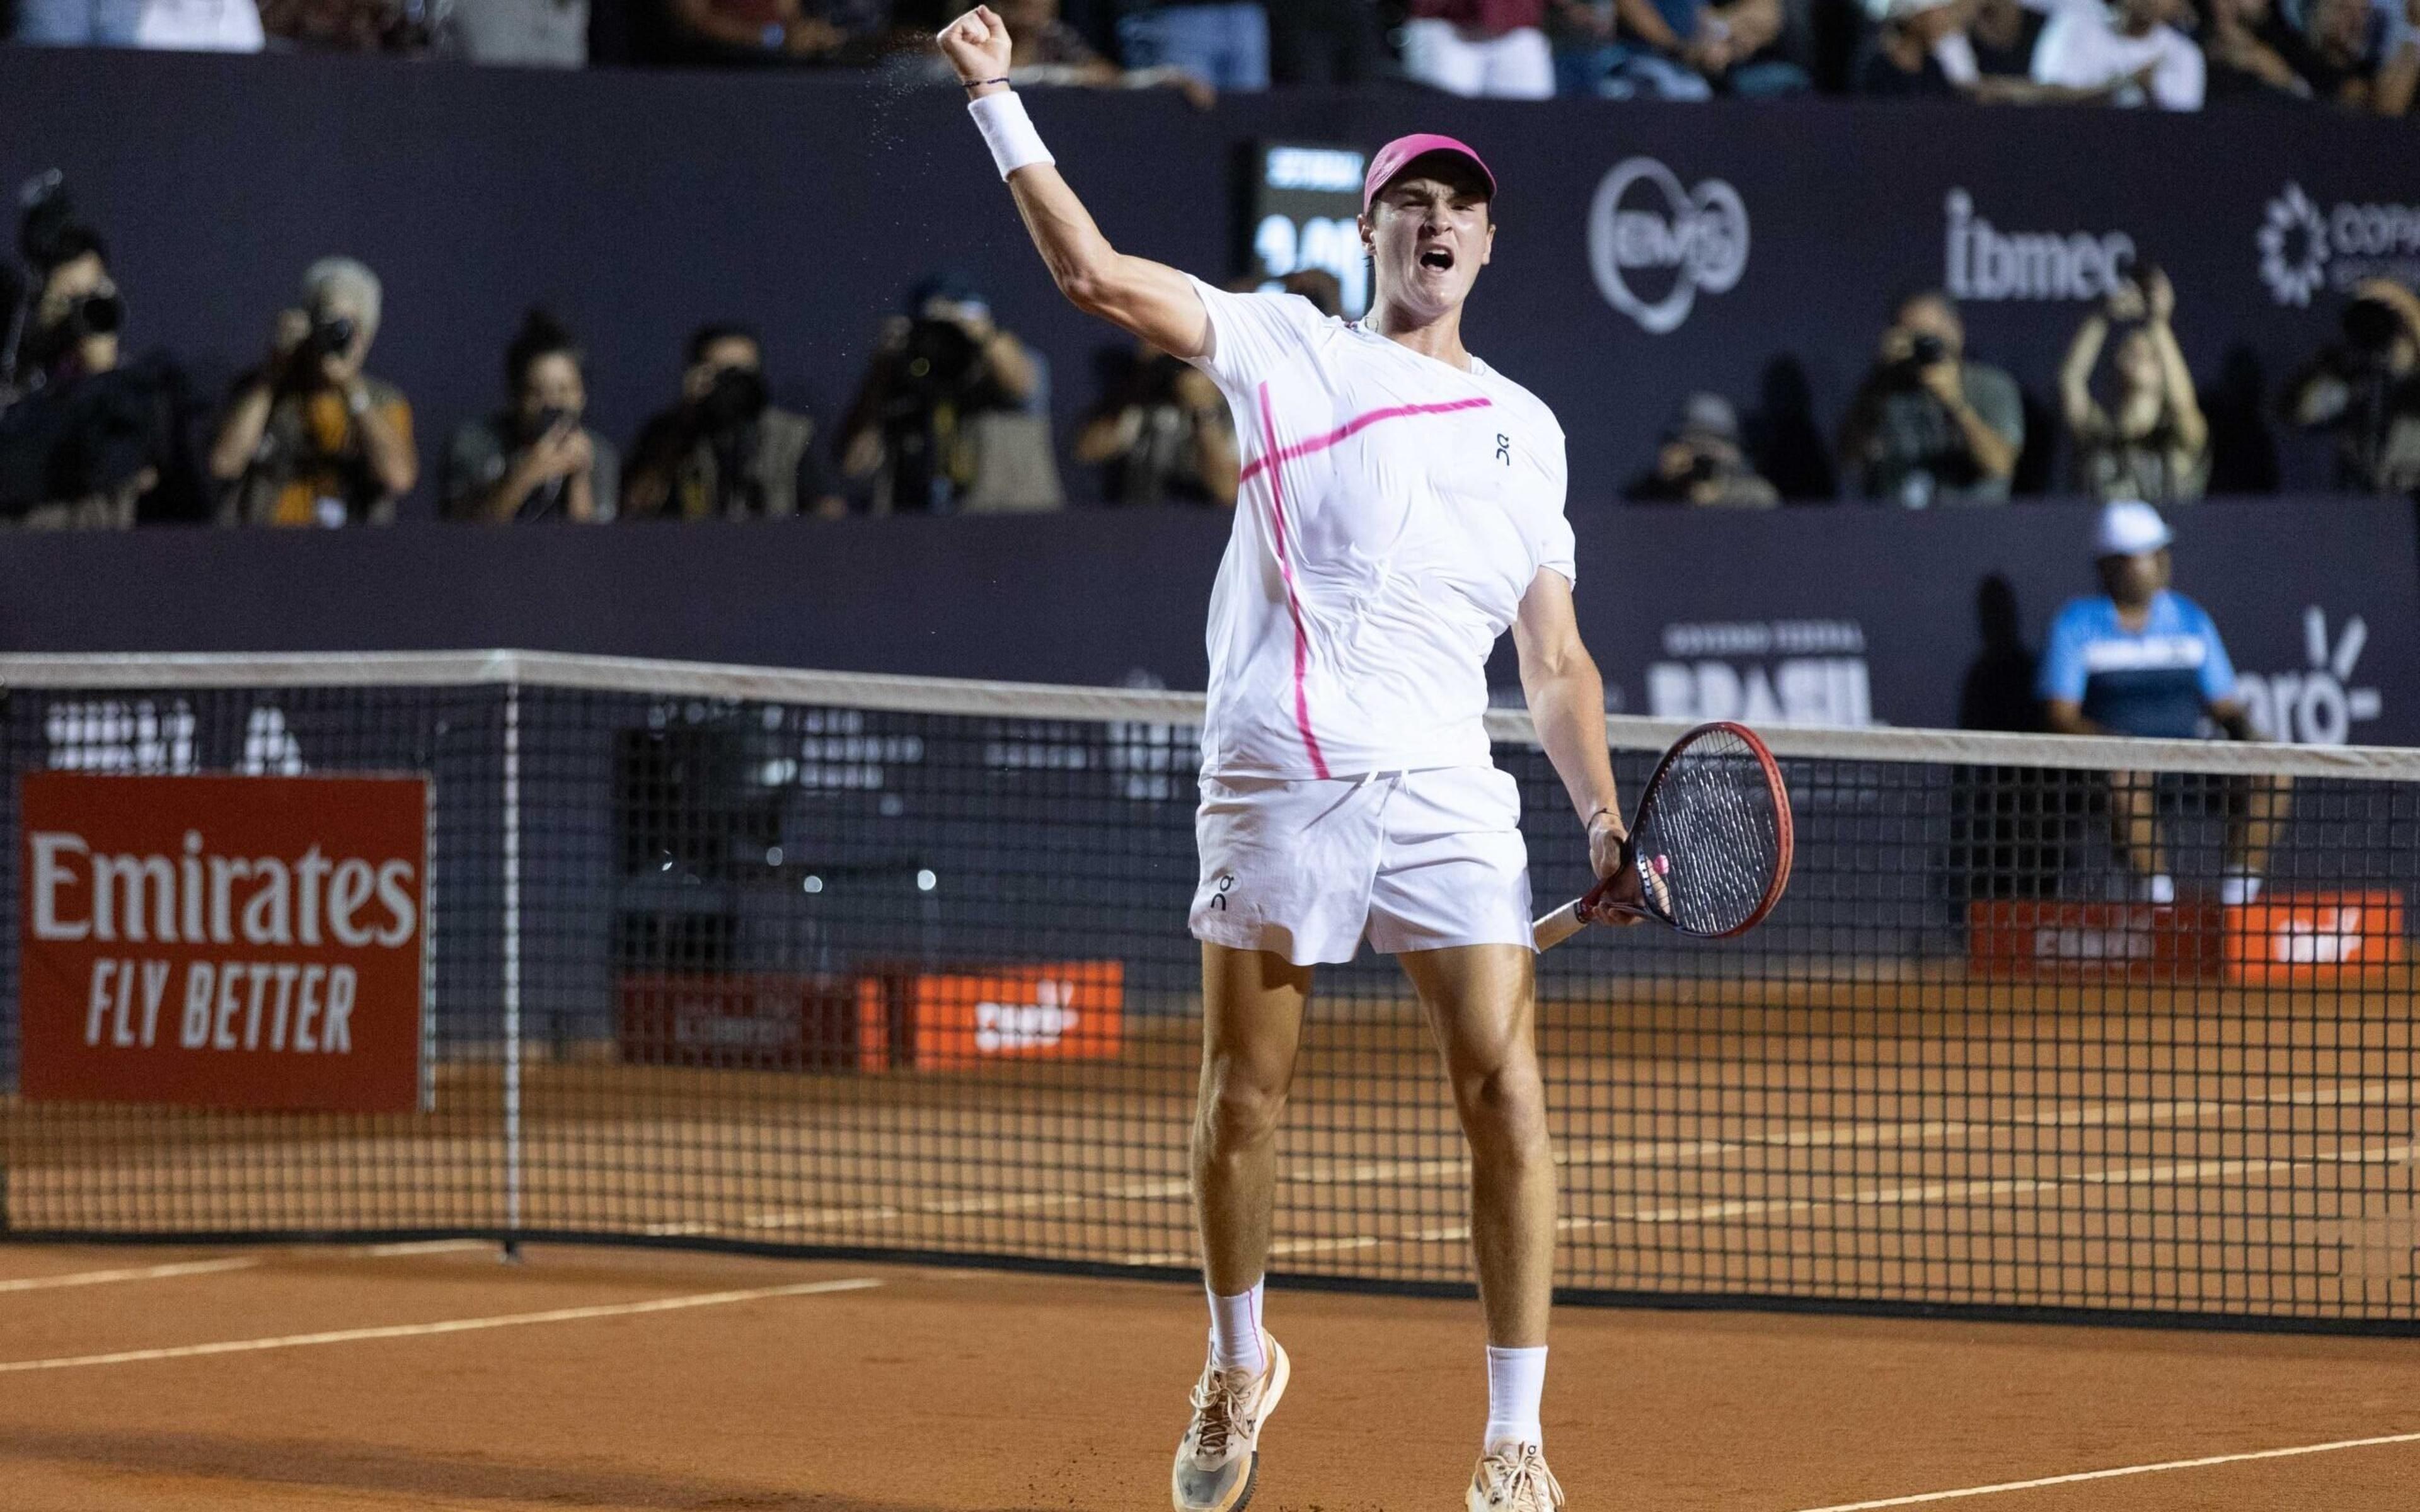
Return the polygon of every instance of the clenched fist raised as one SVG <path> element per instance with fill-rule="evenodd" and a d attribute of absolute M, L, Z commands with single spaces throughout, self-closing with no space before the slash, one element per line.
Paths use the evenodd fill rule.
<path fill-rule="evenodd" d="M 937 35 L 935 42 L 953 66 L 963 84 L 1000 79 L 1009 72 L 1012 45 L 1004 21 L 987 6 L 979 6 L 957 18 Z"/>

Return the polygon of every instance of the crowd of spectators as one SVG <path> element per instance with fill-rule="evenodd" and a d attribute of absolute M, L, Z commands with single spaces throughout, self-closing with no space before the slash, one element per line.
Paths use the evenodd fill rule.
<path fill-rule="evenodd" d="M 2335 337 L 2264 400 L 2228 400 L 2232 426 L 2212 423 L 2179 340 L 2180 292 L 2163 270 L 2142 262 L 2079 321 L 2057 372 L 2052 403 L 2031 401 L 2009 371 L 1969 350 L 1965 325 L 1948 295 L 1925 289 L 1898 301 L 1830 439 L 1801 406 L 1793 430 L 1768 394 L 1750 414 L 1715 393 L 1688 395 L 1622 494 L 1635 503 L 1745 508 L 1850 499 L 1900 508 L 1992 505 L 2029 491 L 2185 505 L 2213 487 L 2257 492 L 2275 484 L 2220 469 L 2230 429 L 2273 425 L 2326 440 L 2339 490 L 2386 496 L 2420 493 L 2420 294 L 2383 277 L 2355 285 Z M 1035 511 L 1063 507 L 1048 357 L 1008 327 L 963 272 L 924 276 L 879 326 L 871 354 L 835 426 L 773 402 L 766 342 L 751 326 L 723 320 L 697 327 L 681 354 L 678 393 L 619 449 L 589 415 L 587 357 L 575 334 L 545 309 L 532 309 L 503 344 L 501 407 L 454 429 L 432 494 L 440 518 L 494 523 Z M 264 356 L 218 393 L 200 393 L 170 356 L 129 347 L 129 308 L 101 234 L 78 218 L 56 174 L 26 186 L 19 295 L 0 300 L 0 525 L 117 529 L 158 519 L 283 528 L 386 524 L 421 480 L 412 399 L 372 367 L 386 304 L 377 271 L 349 256 L 323 256 L 302 271 L 293 302 L 274 314 Z M 1244 460 L 1231 414 L 1214 388 L 1187 364 L 1147 346 L 1102 348 L 1068 452 L 1108 506 L 1233 507 Z M 1332 316 L 1342 294 L 1331 273 L 1305 270 L 1282 284 Z"/>
<path fill-rule="evenodd" d="M 1764 98 L 1809 91 L 1972 99 L 1983 102 L 2094 101 L 2192 110 L 2210 100 L 2307 101 L 2388 116 L 2410 114 L 2420 75 L 2420 0 L 996 0 L 1016 41 L 1012 76 L 1024 83 L 1173 88 L 1205 105 L 1220 91 L 1397 80 L 1464 95 L 1507 98 Z M 251 51 L 275 49 L 433 54 L 497 63 L 848 68 L 947 74 L 925 43 L 959 0 L 0 0 L 17 40 L 35 43 Z"/>
<path fill-rule="evenodd" d="M 2068 471 L 2040 480 L 2052 492 L 2172 505 L 2198 501 L 2211 486 L 2221 436 L 2207 417 L 2176 334 L 2176 286 L 2157 266 L 2141 266 L 2077 326 L 2057 376 L 2057 438 L 2030 437 L 2024 391 L 2006 370 L 1968 356 L 1958 304 L 1936 289 L 1910 295 L 1892 313 L 1829 457 L 1848 498 L 1911 508 L 2008 502 L 2027 455 L 2055 453 L 2044 440 L 2063 440 Z M 2269 416 L 2240 416 L 2325 438 L 2335 455 L 2332 485 L 2350 494 L 2412 495 L 2420 490 L 2420 296 L 2388 278 L 2366 278 L 2344 305 L 2342 332 L 2289 379 Z M 1790 501 L 1832 501 L 1834 471 L 1794 465 L 1771 424 L 1755 449 L 1722 394 L 1691 394 L 1647 470 L 1625 491 L 1635 503 L 1695 503 L 1759 508 Z M 2239 492 L 2274 486 L 2274 480 L 2235 476 Z"/>
<path fill-rule="evenodd" d="M 1964 325 L 1950 297 L 1929 289 L 1909 296 L 1895 308 L 1839 430 L 1833 455 L 1840 488 L 1851 498 L 1910 508 L 2003 503 L 2013 495 L 2027 453 L 2051 453 L 2028 429 L 2026 396 L 2009 372 L 1967 354 Z M 2220 437 L 2205 411 L 2174 327 L 2179 295 L 2164 270 L 2143 264 L 2079 323 L 2058 373 L 2055 410 L 2069 470 L 2042 481 L 2055 492 L 2171 506 L 2197 501 L 2211 486 Z M 2389 278 L 2360 282 L 2343 310 L 2340 334 L 2287 382 L 2269 418 L 2295 431 L 2326 437 L 2334 452 L 2333 485 L 2344 492 L 2390 496 L 2420 492 L 2420 295 Z M 1626 490 L 1633 501 L 1763 507 L 1786 501 L 1776 480 L 1801 481 L 1772 430 L 1753 448 L 1730 401 L 1710 393 L 1690 395 L 1651 465 Z M 1831 475 L 1818 468 L 1816 486 L 1792 487 L 1788 501 L 1831 501 Z M 2228 480 L 2249 492 L 2259 480 Z"/>

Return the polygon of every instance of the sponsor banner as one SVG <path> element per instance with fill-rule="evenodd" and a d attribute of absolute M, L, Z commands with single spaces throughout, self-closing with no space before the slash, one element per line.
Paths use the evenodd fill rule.
<path fill-rule="evenodd" d="M 880 1070 L 887 1062 L 888 1033 L 879 983 L 872 979 L 833 979 L 783 973 L 626 973 L 617 983 L 616 1043 L 624 1062 L 755 1071 Z"/>
<path fill-rule="evenodd" d="M 1709 178 L 1688 188 L 1666 163 L 1650 157 L 1630 157 L 1613 166 L 1599 182 L 1590 207 L 1588 262 L 1603 300 L 1653 336 L 1676 332 L 1687 318 L 1700 292 L 1716 296 L 1734 288 L 1746 270 L 1750 245 L 1749 218 L 1740 192 L 1722 178 Z"/>
<path fill-rule="evenodd" d="M 619 980 L 616 1041 L 624 1062 L 754 1071 L 961 1071 L 1018 1059 L 1114 1059 L 1122 1053 L 1124 964 L 1117 961 L 1085 961 L 1032 965 L 979 966 L 940 972 L 875 966 L 846 978 L 741 972 L 628 973 Z"/>
<path fill-rule="evenodd" d="M 1995 979 L 2159 983 L 2217 979 L 2225 957 L 2226 911 L 2211 903 L 2186 903 L 2171 905 L 2028 900 L 1977 901 L 1969 906 L 1969 967 L 1976 976 Z"/>
<path fill-rule="evenodd" d="M 1945 267 L 1941 286 L 1960 301 L 2099 301 L 2117 291 L 2133 277 L 2137 255 L 2133 238 L 2124 230 L 2002 231 L 1978 209 L 1972 193 L 1961 186 L 1946 195 Z"/>
<path fill-rule="evenodd" d="M 2081 503 L 2021 503 L 2003 508 L 1911 513 L 1875 507 L 1746 512 L 1627 509 L 1617 518 L 1576 510 L 1579 623 L 1619 711 L 1679 718 L 1740 718 L 1751 723 L 2038 729 L 2032 693 L 2048 625 L 2069 598 L 2098 593 L 2089 547 L 2098 511 Z M 2420 660 L 2387 649 L 2420 642 L 2420 539 L 2408 501 L 2219 501 L 2175 511 L 2175 587 L 2211 613 L 2257 728 L 2273 738 L 2305 745 L 2420 743 Z M 1491 666 L 1490 686 L 1518 701 L 1515 662 L 1508 650 Z"/>
<path fill-rule="evenodd" d="M 1230 94 L 1214 116 L 1178 121 L 1151 91 L 1054 91 L 1048 131 L 1093 210 L 1126 244 L 1217 283 L 1315 266 L 1337 273 L 1351 315 L 1368 295 L 1356 217 L 1363 155 L 1414 124 L 1461 136 L 1482 151 L 1502 183 L 1498 234 L 1465 332 L 1487 362 L 1545 400 L 1569 434 L 1575 500 L 1601 501 L 1652 457 L 1656 434 L 1692 389 L 1728 394 L 1754 424 L 1833 434 L 1898 295 L 1946 286 L 1964 300 L 1973 355 L 2010 370 L 2048 412 L 2075 320 L 2125 270 L 2154 262 L 2176 282 L 2178 335 L 2205 393 L 2246 388 L 2211 417 L 2273 415 L 2276 386 L 2335 332 L 2344 294 L 2364 276 L 2420 274 L 2420 202 L 2408 123 L 2321 112 L 1968 112 L 1833 98 L 1686 106 L 1422 99 L 1416 113 L 1387 92 Z M 110 213 L 132 282 L 150 291 L 146 339 L 221 363 L 249 351 L 256 338 L 240 302 L 210 297 L 255 277 L 255 246 L 300 244 L 375 215 L 397 181 L 415 186 L 414 214 L 391 226 L 379 256 L 390 277 L 450 289 L 381 339 L 381 364 L 437 434 L 491 407 L 489 376 L 458 356 L 490 339 L 491 312 L 525 299 L 523 247 L 556 245 L 565 286 L 594 289 L 598 349 L 641 352 L 692 318 L 690 290 L 712 286 L 766 312 L 768 352 L 816 354 L 817 368 L 775 365 L 785 404 L 851 379 L 916 273 L 914 248 L 960 247 L 1000 320 L 1051 361 L 1056 431 L 1063 446 L 1102 395 L 1086 374 L 1106 331 L 1062 299 L 1002 205 L 996 173 L 982 152 L 920 158 L 904 179 L 895 144 L 964 130 L 950 91 L 909 97 L 873 79 L 777 79 L 737 95 L 709 74 L 600 69 L 557 102 L 560 152 L 514 154 L 527 107 L 509 79 L 473 72 L 357 77 L 339 57 L 292 59 L 349 152 L 312 153 L 241 66 L 103 49 L 0 54 L 0 95 L 12 110 L 0 183 L 57 163 L 163 162 L 255 208 L 253 237 L 196 241 L 192 194 L 122 193 Z M 593 246 L 560 235 L 555 187 L 566 173 L 613 180 L 625 163 L 664 152 L 722 166 L 651 186 L 644 245 Z M 771 276 L 757 249 L 799 241 L 796 206 L 728 191 L 793 172 L 796 137 L 817 141 L 815 200 L 835 222 L 878 228 L 871 256 L 834 260 L 794 288 Z M 589 404 L 598 415 L 636 417 L 659 401 L 645 363 L 598 363 Z M 2287 449 L 2288 486 L 2325 484 L 2325 447 Z M 488 164 L 477 182 L 421 172 L 431 151 Z M 119 97 L 151 102 L 139 119 L 93 115 L 83 102 Z M 758 131 L 769 98 L 793 131 Z M 1092 470 L 1063 467 L 1080 498 Z"/>
<path fill-rule="evenodd" d="M 2250 905 L 2224 906 L 2203 901 L 2171 905 L 2045 901 L 1978 901 L 1969 909 L 1969 967 L 1976 975 L 1993 979 L 2169 982 L 2221 980 L 2246 985 L 2304 985 L 2340 980 L 2403 965 L 2409 959 L 2403 896 L 2397 888 L 2278 891 Z"/>
<path fill-rule="evenodd" d="M 411 1111 L 420 1101 L 427 927 L 427 783 L 421 778 L 155 777 L 38 772 L 20 781 L 20 900 L 21 1089 L 27 1099 L 178 1104 L 250 1110 Z"/>
<path fill-rule="evenodd" d="M 923 974 L 911 979 L 913 1065 L 919 1070 L 970 1070 L 1002 1061 L 1045 1059 L 1111 1060 L 1122 1053 L 1123 964 L 1115 960 L 985 968 L 962 974 Z"/>
<path fill-rule="evenodd" d="M 1645 712 L 1652 717 L 1701 720 L 1729 719 L 1756 724 L 1865 725 L 1874 722 L 1864 629 L 1855 620 L 1783 620 L 1765 622 L 1676 623 L 1665 625 L 1658 640 L 1666 657 L 1647 665 Z"/>
<path fill-rule="evenodd" d="M 2296 180 L 2288 179 L 2268 204 L 2256 239 L 2261 280 L 2277 305 L 2306 309 L 2322 291 L 2349 293 L 2365 279 L 2386 276 L 2409 287 L 2420 285 L 2420 195 L 2409 203 L 2338 201 L 2321 204 Z"/>
<path fill-rule="evenodd" d="M 2225 950 L 2228 979 L 2249 984 L 2320 984 L 2403 964 L 2408 959 L 2403 896 L 2396 889 L 2278 893 L 2246 908 L 2229 909 Z"/>

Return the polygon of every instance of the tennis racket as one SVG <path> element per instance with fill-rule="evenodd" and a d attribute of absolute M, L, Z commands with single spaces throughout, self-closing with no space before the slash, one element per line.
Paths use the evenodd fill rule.
<path fill-rule="evenodd" d="M 1790 799 L 1776 762 L 1762 741 L 1747 727 L 1725 720 L 1687 731 L 1664 755 L 1643 789 L 1619 869 L 1586 894 L 1535 921 L 1532 940 L 1543 951 L 1591 924 L 1623 915 L 1651 918 L 1694 937 L 1719 938 L 1741 934 L 1767 917 L 1785 890 L 1794 850 Z M 1636 900 L 1621 897 L 1636 878 Z"/>

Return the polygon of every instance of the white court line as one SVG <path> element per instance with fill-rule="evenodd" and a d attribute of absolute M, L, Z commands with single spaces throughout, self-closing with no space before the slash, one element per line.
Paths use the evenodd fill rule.
<path fill-rule="evenodd" d="M 1807 1508 L 1802 1512 L 1872 1512 L 1881 1509 L 1985 1496 L 2108 1479 L 2252 1461 L 2291 1458 L 2359 1448 L 2420 1443 L 2420 1432 L 2334 1442 L 2278 1449 L 2245 1452 L 2064 1474 L 2027 1480 Z"/>
<path fill-rule="evenodd" d="M 2066 1128 L 2197 1121 L 2270 1106 L 2406 1103 L 2409 1092 L 2392 1084 L 2371 1082 L 2344 1087 L 2298 1088 L 2233 1102 L 2165 1100 L 2088 1103 L 1988 1119 L 1824 1124 L 1708 1141 L 1579 1141 L 1556 1149 L 1554 1159 L 1563 1166 L 1657 1165 L 1771 1149 L 1894 1146 L 2027 1128 Z M 1850 1204 L 1894 1205 L 2048 1190 L 2073 1183 L 2157 1183 L 2288 1169 L 2307 1160 L 2149 1165 L 2034 1180 L 1955 1182 L 1872 1189 L 1823 1199 L 1740 1199 L 1618 1212 L 1605 1220 L 1565 1220 L 1566 1227 L 1584 1229 L 1619 1222 L 1689 1223 Z M 740 1218 L 737 1227 L 760 1229 L 886 1224 L 919 1216 L 980 1216 L 1118 1201 L 1173 1200 L 1190 1196 L 1189 1181 L 1180 1178 L 1138 1182 L 1089 1192 L 1012 1194 L 870 1208 L 775 1210 Z M 1354 1185 L 1467 1174 L 1466 1157 L 1419 1160 L 1307 1161 L 1281 1173 L 1280 1184 Z M 1467 1236 L 1459 1228 L 1417 1230 L 1397 1240 L 1359 1239 L 1343 1247 L 1368 1247 L 1376 1243 L 1458 1242 Z M 2398 1163 L 2413 1158 L 2412 1146 L 2379 1151 L 2341 1152 L 2317 1160 Z M 709 1234 L 731 1225 L 693 1222 L 652 1226 L 650 1235 Z M 1120 1264 L 1190 1263 L 1191 1254 L 1150 1252 L 1121 1257 Z"/>
<path fill-rule="evenodd" d="M 918 1205 L 920 1211 L 939 1216 L 961 1216 L 1026 1211 L 1080 1204 L 1098 1199 L 1095 1194 L 1061 1192 L 1009 1194 L 980 1197 L 932 1200 Z"/>
<path fill-rule="evenodd" d="M 225 1273 L 258 1268 L 273 1257 L 268 1255 L 246 1256 L 7 1279 L 0 1279 L 0 1294 Z M 393 1257 L 492 1247 L 491 1242 L 476 1240 L 449 1240 L 371 1245 L 337 1252 L 365 1257 Z"/>
<path fill-rule="evenodd" d="M 549 1310 L 541 1312 L 340 1330 L 319 1333 L 0 1363 L 0 1374 L 115 1365 L 276 1350 L 361 1341 L 444 1335 L 519 1326 L 675 1311 L 778 1298 L 869 1289 L 884 1284 L 876 1278 L 854 1278 Z"/>
<path fill-rule="evenodd" d="M 1806 1212 L 1830 1207 L 1916 1205 L 2087 1186 L 2114 1186 L 2197 1182 L 2331 1164 L 2406 1164 L 2420 1156 L 2420 1145 L 2407 1144 L 2321 1153 L 2297 1159 L 2257 1161 L 2217 1161 L 2113 1167 L 2067 1177 L 1983 1180 L 1855 1189 L 1825 1197 L 1736 1199 L 1653 1209 L 1616 1211 L 1610 1222 L 1674 1224 L 1771 1214 Z"/>
<path fill-rule="evenodd" d="M 264 1263 L 264 1257 L 255 1256 L 103 1270 L 20 1278 L 0 1281 L 0 1293 L 20 1292 L 247 1270 Z"/>
<path fill-rule="evenodd" d="M 783 1210 L 752 1215 L 742 1220 L 744 1227 L 758 1228 L 804 1227 L 892 1221 L 903 1216 L 901 1210 L 894 1207 L 875 1208 Z"/>
<path fill-rule="evenodd" d="M 1472 1236 L 1467 1225 L 1456 1225 L 1409 1232 L 1397 1241 L 1424 1243 L 1467 1242 Z M 1574 1232 L 1600 1227 L 1600 1221 L 1589 1218 L 1567 1216 L 1557 1219 L 1556 1227 L 1560 1232 Z"/>
<path fill-rule="evenodd" d="M 1268 1252 L 1271 1256 L 1336 1252 L 1377 1247 L 1384 1241 L 1373 1236 L 1353 1236 L 1343 1238 L 1286 1241 L 1271 1243 Z"/>
<path fill-rule="evenodd" d="M 845 1209 L 831 1208 L 779 1210 L 753 1214 L 738 1220 L 740 1226 L 752 1228 L 811 1227 L 895 1222 L 913 1216 L 968 1216 L 1021 1211 L 1108 1201 L 1169 1200 L 1190 1196 L 1190 1180 L 1180 1178 L 1140 1181 L 1095 1192 L 1005 1194 L 987 1197 L 929 1200 L 903 1208 L 894 1206 Z M 662 1225 L 649 1232 L 709 1232 L 715 1226 L 707 1224 Z"/>
<path fill-rule="evenodd" d="M 1570 1166 L 1655 1165 L 1743 1153 L 1761 1149 L 1807 1149 L 1924 1144 L 1950 1138 L 2024 1129 L 2061 1129 L 2195 1122 L 2269 1107 L 2401 1104 L 2410 1102 L 2410 1091 L 2388 1083 L 2362 1083 L 2351 1087 L 2300 1088 L 2236 1101 L 2144 1101 L 2093 1103 L 2013 1114 L 1998 1119 L 1865 1123 L 1822 1123 L 1807 1128 L 1746 1134 L 1720 1140 L 1578 1142 L 1556 1148 L 1556 1164 Z M 1360 1166 L 1357 1179 L 1376 1180 L 1398 1175 L 1433 1175 L 1436 1162 L 1398 1162 L 1393 1171 L 1383 1162 Z M 1454 1171 L 1466 1170 L 1466 1162 L 1455 1162 Z"/>
<path fill-rule="evenodd" d="M 458 1239 L 385 1243 L 364 1246 L 349 1253 L 368 1257 L 399 1257 L 424 1255 L 495 1249 L 499 1247 L 497 1241 L 474 1239 Z"/>

